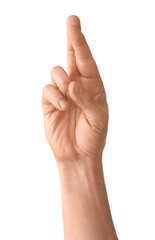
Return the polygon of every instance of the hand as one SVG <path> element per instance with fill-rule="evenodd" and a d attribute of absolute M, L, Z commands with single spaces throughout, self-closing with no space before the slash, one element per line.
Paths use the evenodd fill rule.
<path fill-rule="evenodd" d="M 106 100 L 106 95 L 102 81 L 97 67 L 84 36 L 81 31 L 80 22 L 78 16 L 70 16 L 67 20 L 67 51 L 68 75 L 61 66 L 54 67 L 51 71 L 51 76 L 52 84 L 46 85 L 43 90 L 42 101 L 46 137 L 52 149 L 58 164 L 61 186 L 64 228 L 64 235 L 66 240 L 76 239 L 107 239 L 118 240 L 113 223 L 109 206 L 104 179 L 102 167 L 102 152 L 105 145 L 108 125 L 108 106 Z M 73 162 L 80 163 L 75 165 Z"/>
<path fill-rule="evenodd" d="M 108 106 L 106 100 L 106 95 L 102 81 L 97 67 L 85 38 L 81 31 L 80 21 L 78 17 L 73 15 L 68 17 L 67 22 L 67 53 L 68 75 L 63 68 L 59 66 L 55 67 L 51 70 L 51 77 L 52 83 L 45 86 L 43 90 L 42 103 L 44 118 L 44 123 L 46 136 L 49 143 L 57 160 L 74 160 L 97 157 L 102 154 L 106 139 L 108 124 Z M 59 104 L 61 99 L 62 106 Z M 67 98 L 68 95 L 70 99 Z"/>

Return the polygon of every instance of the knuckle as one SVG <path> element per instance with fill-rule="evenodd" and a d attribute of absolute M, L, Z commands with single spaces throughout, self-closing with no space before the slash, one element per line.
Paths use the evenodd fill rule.
<path fill-rule="evenodd" d="M 74 49 L 68 49 L 67 51 L 67 55 L 70 56 L 75 56 L 75 52 Z"/>

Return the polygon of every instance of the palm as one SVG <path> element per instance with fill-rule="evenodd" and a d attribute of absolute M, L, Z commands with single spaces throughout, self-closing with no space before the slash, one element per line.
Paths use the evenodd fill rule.
<path fill-rule="evenodd" d="M 55 108 L 53 108 L 49 103 L 44 110 L 45 131 L 49 143 L 53 151 L 56 158 L 61 160 L 66 159 L 76 159 L 82 155 L 87 154 L 93 154 L 99 147 L 103 143 L 106 136 L 106 131 L 103 135 L 98 128 L 94 129 L 90 124 L 83 110 L 79 107 L 71 100 L 69 104 L 69 108 L 65 111 L 61 111 Z M 80 26 L 74 26 L 79 23 L 77 18 L 73 17 L 68 24 L 68 31 L 70 35 L 68 33 L 68 73 L 70 80 L 76 81 L 82 84 L 83 88 L 85 88 L 89 94 L 95 98 L 105 109 L 105 111 L 108 111 L 105 95 L 104 87 L 101 79 L 95 62 L 92 56 L 86 41 L 83 45 L 83 42 L 85 39 L 80 30 Z M 74 25 L 71 29 L 70 25 Z M 87 56 L 84 56 L 84 51 Z M 79 27 L 79 30 L 76 28 Z"/>

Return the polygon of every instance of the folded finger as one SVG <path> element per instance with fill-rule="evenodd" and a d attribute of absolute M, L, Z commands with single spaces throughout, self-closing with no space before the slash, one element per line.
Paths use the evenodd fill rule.
<path fill-rule="evenodd" d="M 68 100 L 65 98 L 64 97 L 58 89 L 56 89 L 56 87 L 51 84 L 46 85 L 43 89 L 42 102 L 43 107 L 44 106 L 50 104 L 57 109 L 63 111 L 67 109 L 69 104 Z"/>
<path fill-rule="evenodd" d="M 71 80 L 70 79 L 66 72 L 62 67 L 58 66 L 57 66 L 53 68 L 52 67 L 51 74 L 51 80 L 53 85 L 59 88 L 60 92 L 65 96 L 63 97 L 67 97 L 68 87 L 69 84 Z"/>

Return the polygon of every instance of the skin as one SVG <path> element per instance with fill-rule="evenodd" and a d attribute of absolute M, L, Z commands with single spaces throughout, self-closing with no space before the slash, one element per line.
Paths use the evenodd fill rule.
<path fill-rule="evenodd" d="M 51 79 L 52 83 L 47 85 L 43 88 L 42 101 L 44 120 L 45 133 L 49 144 L 54 154 L 58 167 L 60 178 L 62 198 L 62 203 L 64 227 L 64 234 L 65 240 L 114 240 L 118 239 L 116 233 L 113 223 L 110 211 L 103 173 L 102 162 L 102 153 L 105 145 L 108 126 L 108 106 L 104 86 L 95 61 L 81 29 L 80 19 L 76 16 L 72 15 L 67 18 L 67 56 L 68 74 L 62 67 L 58 66 L 51 69 Z M 59 105 L 61 99 L 65 103 L 63 107 Z"/>

